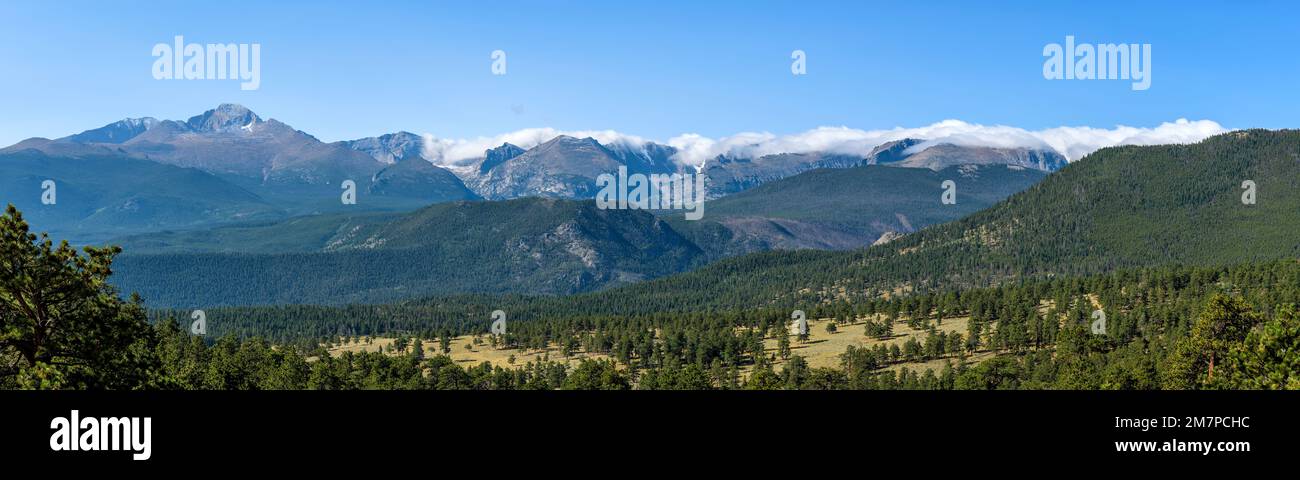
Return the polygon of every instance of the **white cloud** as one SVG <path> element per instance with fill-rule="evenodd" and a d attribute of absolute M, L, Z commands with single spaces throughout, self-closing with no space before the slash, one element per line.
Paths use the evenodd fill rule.
<path fill-rule="evenodd" d="M 1110 146 L 1129 145 L 1182 144 L 1197 142 L 1211 136 L 1229 131 L 1217 123 L 1209 120 L 1190 121 L 1185 119 L 1180 119 L 1174 122 L 1166 122 L 1154 128 L 1140 128 L 1121 126 L 1109 130 L 1086 127 L 1061 127 L 1035 132 L 1044 142 L 1073 161 L 1101 148 Z"/>
<path fill-rule="evenodd" d="M 1181 119 L 1154 127 L 1117 126 L 1111 129 L 1067 126 L 1034 131 L 1002 125 L 989 126 L 948 119 L 924 127 L 862 130 L 845 127 L 820 127 L 792 135 L 777 135 L 766 132 L 744 132 L 714 140 L 691 132 L 663 142 L 679 150 L 675 158 L 680 164 L 698 166 L 720 154 L 740 158 L 752 158 L 768 154 L 820 152 L 865 155 L 881 143 L 908 138 L 927 140 L 912 148 L 918 151 L 941 142 L 967 146 L 1051 148 L 1073 161 L 1107 146 L 1190 143 L 1228 131 L 1214 121 Z M 508 142 L 527 149 L 563 134 L 580 138 L 591 136 L 604 145 L 621 144 L 632 147 L 643 145 L 647 139 L 614 131 L 561 131 L 549 128 L 532 128 L 491 137 L 467 139 L 441 139 L 425 134 L 424 157 L 437 164 L 452 167 L 463 166 L 482 156 L 485 150 Z"/>

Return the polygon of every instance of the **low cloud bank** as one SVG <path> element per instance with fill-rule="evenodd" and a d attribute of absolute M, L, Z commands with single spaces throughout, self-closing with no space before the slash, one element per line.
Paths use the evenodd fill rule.
<path fill-rule="evenodd" d="M 764 132 L 745 132 L 717 139 L 687 133 L 662 142 L 677 149 L 674 160 L 684 165 L 699 166 L 720 155 L 736 158 L 753 158 L 769 154 L 821 152 L 866 155 L 875 147 L 887 142 L 908 138 L 926 140 L 912 149 L 918 151 L 936 144 L 947 143 L 968 146 L 1051 149 L 1074 161 L 1101 148 L 1120 145 L 1142 145 L 1191 143 L 1228 131 L 1215 121 L 1180 119 L 1153 127 L 1117 126 L 1111 129 L 1066 126 L 1034 131 L 1002 125 L 989 126 L 948 119 L 924 127 L 865 130 L 842 127 L 820 127 L 797 134 L 780 135 Z M 604 145 L 638 148 L 651 140 L 610 130 L 590 131 L 563 131 L 550 128 L 531 128 L 494 136 L 463 139 L 446 139 L 424 134 L 423 157 L 436 164 L 449 167 L 462 167 L 483 156 L 485 150 L 509 143 L 528 149 L 564 134 L 579 138 L 592 137 Z"/>

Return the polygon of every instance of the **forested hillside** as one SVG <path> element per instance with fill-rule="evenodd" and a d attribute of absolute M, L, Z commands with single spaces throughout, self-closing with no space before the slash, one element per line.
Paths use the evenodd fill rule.
<path fill-rule="evenodd" d="M 302 220 L 299 231 L 294 222 L 257 227 L 256 232 L 284 233 L 321 249 L 314 251 L 295 251 L 239 228 L 222 229 L 223 235 L 200 238 L 181 233 L 182 237 L 214 249 L 241 239 L 253 239 L 258 245 L 280 249 L 284 253 L 199 253 L 124 255 L 118 262 L 114 280 L 123 292 L 139 292 L 151 305 L 208 308 L 223 305 L 305 303 L 334 304 L 393 301 L 414 296 L 456 292 L 525 292 L 567 294 L 679 272 L 703 261 L 703 252 L 662 222 L 644 211 L 599 210 L 592 202 L 531 198 L 497 202 L 456 202 L 436 204 L 402 216 L 334 216 Z M 157 248 L 170 248 L 171 243 L 158 243 Z"/>

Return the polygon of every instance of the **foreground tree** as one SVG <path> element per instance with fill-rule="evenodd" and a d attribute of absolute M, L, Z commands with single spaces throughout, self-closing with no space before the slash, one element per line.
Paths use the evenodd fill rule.
<path fill-rule="evenodd" d="M 630 390 L 630 382 L 616 367 L 615 362 L 608 360 L 590 360 L 584 359 L 579 364 L 565 379 L 562 388 L 568 390 Z"/>
<path fill-rule="evenodd" d="M 29 388 L 128 389 L 157 385 L 157 358 L 154 354 L 155 336 L 138 296 L 124 302 L 108 282 L 113 258 L 121 250 L 116 247 L 86 247 L 79 253 L 64 240 L 56 247 L 47 234 L 30 234 L 27 222 L 11 204 L 0 218 L 0 388 Z"/>
<path fill-rule="evenodd" d="M 1207 303 L 1193 325 L 1189 336 L 1177 344 L 1163 375 L 1163 387 L 1167 389 L 1188 389 L 1199 388 L 1215 382 L 1216 366 L 1222 362 L 1231 347 L 1243 341 L 1252 328 L 1261 321 L 1261 316 L 1255 312 L 1241 299 L 1216 293 Z"/>
<path fill-rule="evenodd" d="M 1233 346 L 1223 362 L 1223 374 L 1210 384 L 1220 388 L 1239 389 L 1277 389 L 1300 390 L 1300 355 L 1295 354 L 1300 351 L 1300 315 L 1293 304 L 1282 307 L 1274 319 L 1251 331 L 1242 343 Z"/>

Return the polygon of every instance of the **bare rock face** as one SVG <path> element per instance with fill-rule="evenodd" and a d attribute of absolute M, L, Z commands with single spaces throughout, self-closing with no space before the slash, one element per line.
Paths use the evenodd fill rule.
<path fill-rule="evenodd" d="M 888 243 L 903 237 L 906 235 L 901 233 L 890 231 L 883 234 L 874 242 L 873 242 L 872 246 L 881 245 Z"/>
<path fill-rule="evenodd" d="M 423 141 L 421 136 L 405 131 L 382 135 L 378 137 L 370 137 L 337 143 L 339 143 L 349 148 L 366 154 L 385 164 L 391 165 L 407 159 L 422 159 Z"/>

